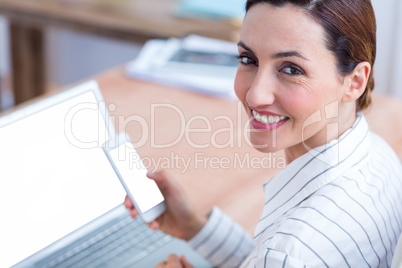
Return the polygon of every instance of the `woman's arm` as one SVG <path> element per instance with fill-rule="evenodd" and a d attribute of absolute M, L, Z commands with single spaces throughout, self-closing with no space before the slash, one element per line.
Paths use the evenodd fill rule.
<path fill-rule="evenodd" d="M 215 267 L 239 267 L 243 261 L 251 252 L 255 246 L 254 241 L 247 231 L 244 230 L 240 225 L 235 222 L 216 207 L 214 207 L 209 217 L 208 221 L 197 235 L 196 235 L 188 242 L 191 246 L 211 263 Z"/>

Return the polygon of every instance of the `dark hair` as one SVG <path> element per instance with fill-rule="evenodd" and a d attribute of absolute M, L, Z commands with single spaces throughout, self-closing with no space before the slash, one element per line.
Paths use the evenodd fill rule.
<path fill-rule="evenodd" d="M 351 73 L 359 63 L 367 61 L 373 67 L 376 55 L 376 23 L 374 11 L 370 0 L 247 0 L 246 5 L 246 12 L 254 5 L 258 3 L 265 3 L 280 7 L 289 4 L 299 7 L 306 11 L 306 14 L 323 27 L 326 34 L 326 38 L 327 48 L 334 53 L 337 59 L 337 67 L 340 74 L 344 76 Z M 373 71 L 371 71 L 365 91 L 358 100 L 357 111 L 362 110 L 368 107 L 371 103 L 371 93 L 374 87 Z"/>

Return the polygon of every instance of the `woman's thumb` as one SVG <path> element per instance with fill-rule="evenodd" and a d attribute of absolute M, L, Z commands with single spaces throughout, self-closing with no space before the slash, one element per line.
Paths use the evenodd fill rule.
<path fill-rule="evenodd" d="M 149 172 L 147 173 L 147 177 L 155 181 L 155 182 L 164 196 L 169 195 L 169 194 L 174 188 L 174 184 L 173 186 L 172 181 L 168 176 L 165 171 L 159 171 L 157 172 Z"/>

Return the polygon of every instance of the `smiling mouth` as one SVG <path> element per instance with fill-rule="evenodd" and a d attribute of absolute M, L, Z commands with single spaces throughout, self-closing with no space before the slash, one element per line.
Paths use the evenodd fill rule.
<path fill-rule="evenodd" d="M 282 121 L 289 119 L 288 117 L 284 116 L 266 115 L 262 115 L 257 112 L 254 110 L 253 109 L 252 114 L 255 120 L 261 123 L 266 124 L 276 124 Z"/>

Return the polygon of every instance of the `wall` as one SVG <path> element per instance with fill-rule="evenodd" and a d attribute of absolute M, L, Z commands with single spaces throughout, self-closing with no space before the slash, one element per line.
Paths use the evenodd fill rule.
<path fill-rule="evenodd" d="M 8 34 L 8 25 L 6 20 L 2 17 L 0 17 L 0 75 L 5 75 L 8 70 L 8 59 L 9 61 L 8 44 L 6 38 Z"/>
<path fill-rule="evenodd" d="M 402 52 L 400 48 L 402 47 L 402 20 L 400 14 L 402 14 L 402 0 L 372 0 L 373 5 L 376 13 L 377 25 L 377 55 L 376 62 L 374 66 L 374 72 L 376 83 L 375 92 L 391 94 L 402 99 L 402 86 L 399 80 L 402 76 L 402 65 L 399 63 L 402 62 Z"/>
<path fill-rule="evenodd" d="M 53 85 L 65 86 L 87 78 L 100 73 L 110 68 L 121 65 L 135 58 L 139 51 L 141 46 L 137 44 L 110 39 L 94 35 L 54 28 L 52 28 L 47 31 L 46 37 L 47 53 L 47 66 L 48 82 Z"/>
<path fill-rule="evenodd" d="M 10 58 L 8 38 L 8 23 L 6 19 L 0 16 L 0 90 L 1 88 L 0 95 L 0 105 L 1 109 L 7 109 L 13 105 L 13 98 L 8 86 L 7 87 L 6 79 L 9 78 L 10 68 L 10 64 L 9 62 Z"/>

